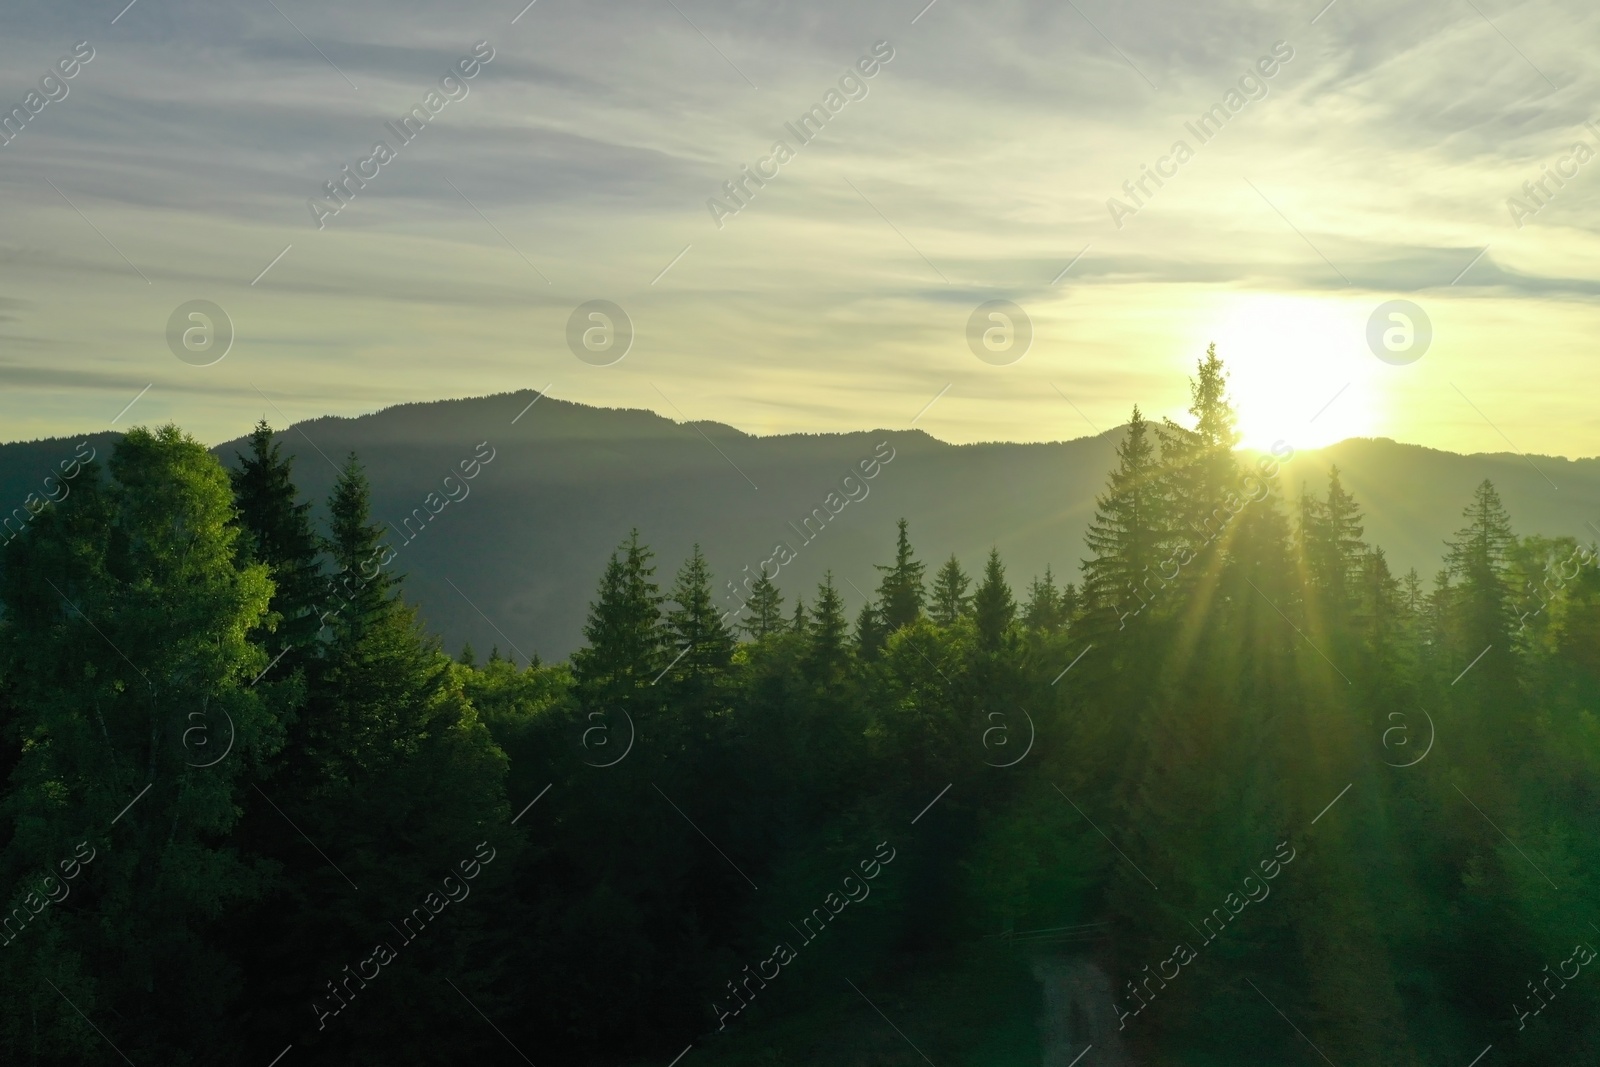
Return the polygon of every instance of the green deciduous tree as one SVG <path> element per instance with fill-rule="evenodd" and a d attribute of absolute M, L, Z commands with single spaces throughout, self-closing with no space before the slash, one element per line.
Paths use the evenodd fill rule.
<path fill-rule="evenodd" d="M 52 907 L 0 955 L 0 980 L 9 1009 L 0 1023 L 6 1044 L 50 1055 L 98 1056 L 102 1041 L 64 997 L 91 1011 L 115 1042 L 126 1047 L 181 1047 L 188 1041 L 227 1043 L 222 1011 L 245 977 L 219 948 L 218 923 L 231 909 L 261 893 L 261 872 L 229 844 L 252 770 L 279 747 L 296 686 L 250 685 L 268 658 L 249 638 L 261 628 L 273 592 L 267 564 L 244 562 L 227 473 L 197 441 L 169 426 L 131 431 L 112 453 L 108 481 L 91 465 L 66 500 L 43 513 L 6 552 L 0 658 L 11 688 L 13 727 L 28 741 L 5 798 L 7 885 L 74 852 L 81 842 L 94 857 L 91 876 L 76 882 L 71 907 Z"/>

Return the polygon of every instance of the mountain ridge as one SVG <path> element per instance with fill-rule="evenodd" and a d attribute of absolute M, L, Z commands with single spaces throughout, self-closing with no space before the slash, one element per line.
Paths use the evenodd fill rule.
<path fill-rule="evenodd" d="M 374 517 L 392 530 L 407 591 L 448 648 L 499 646 L 519 656 L 563 657 L 578 645 L 583 619 L 606 558 L 633 527 L 658 554 L 656 580 L 666 588 L 682 559 L 699 543 L 712 566 L 723 608 L 738 608 L 726 584 L 787 544 L 793 554 L 776 579 L 791 610 L 796 592 L 808 599 L 825 572 L 832 570 L 851 612 L 877 587 L 873 565 L 891 556 L 895 519 L 906 516 L 918 555 L 934 567 L 953 552 L 972 573 L 993 544 L 999 548 L 1017 597 L 1049 565 L 1060 584 L 1077 578 L 1084 530 L 1111 466 L 1122 429 L 1048 442 L 945 442 L 918 428 L 756 435 L 713 420 L 682 422 L 643 408 L 600 408 L 521 389 L 483 396 L 401 404 L 360 416 L 324 415 L 277 428 L 284 452 L 295 457 L 296 481 L 319 517 L 338 467 L 353 450 L 368 469 Z M 1600 520 L 1600 458 L 1531 457 L 1508 453 L 1461 454 L 1376 436 L 1296 452 L 1279 475 L 1286 494 L 1321 491 L 1334 464 L 1366 514 L 1367 540 L 1386 549 L 1397 573 L 1413 566 L 1430 579 L 1474 486 L 1487 476 L 1498 485 L 1520 533 L 1592 537 Z M 0 498 L 15 508 L 76 441 L 87 440 L 103 459 L 120 433 L 0 444 Z M 494 452 L 460 497 L 434 511 L 425 504 L 442 480 L 476 454 L 482 441 Z M 861 477 L 859 464 L 887 448 L 894 454 L 870 480 Z M 229 467 L 244 447 L 243 436 L 210 448 Z M 841 479 L 853 471 L 859 488 L 840 490 Z M 831 491 L 843 502 L 836 513 L 825 506 Z"/>

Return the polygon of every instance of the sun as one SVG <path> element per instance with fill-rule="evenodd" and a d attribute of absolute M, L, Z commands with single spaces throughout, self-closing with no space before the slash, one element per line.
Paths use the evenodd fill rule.
<path fill-rule="evenodd" d="M 1298 449 L 1321 447 L 1349 437 L 1373 435 L 1381 421 L 1374 381 L 1376 360 L 1365 350 L 1359 309 L 1337 301 L 1297 296 L 1252 294 L 1227 297 L 1205 335 L 1214 342 L 1229 374 L 1229 392 L 1237 410 L 1242 446 L 1264 450 L 1281 440 Z"/>

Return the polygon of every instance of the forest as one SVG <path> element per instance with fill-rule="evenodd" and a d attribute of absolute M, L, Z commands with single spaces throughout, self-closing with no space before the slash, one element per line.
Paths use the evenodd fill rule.
<path fill-rule="evenodd" d="M 886 525 L 876 588 L 785 589 L 762 575 L 731 608 L 700 552 L 665 572 L 639 530 L 622 542 L 599 577 L 580 650 L 561 663 L 443 648 L 410 603 L 356 455 L 315 511 L 264 421 L 231 467 L 175 426 L 130 431 L 5 546 L 0 564 L 0 893 L 0 1061 L 9 1064 L 430 1064 L 468 1062 L 607 1065 L 878 1064 L 1188 1064 L 1450 1065 L 1585 1062 L 1600 1058 L 1600 979 L 1591 974 L 1600 852 L 1600 567 L 1593 546 L 1516 531 L 1491 482 L 1476 489 L 1432 576 L 1393 573 L 1337 473 L 1303 492 L 1288 452 L 1251 460 L 1241 451 L 1226 370 L 1213 349 L 1195 367 L 1188 419 L 1147 421 L 1135 407 L 1100 496 L 1076 575 L 1011 576 L 997 551 L 976 574 Z"/>

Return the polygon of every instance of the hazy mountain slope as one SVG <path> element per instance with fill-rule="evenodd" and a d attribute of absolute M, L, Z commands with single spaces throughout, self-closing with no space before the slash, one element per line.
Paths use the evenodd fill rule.
<path fill-rule="evenodd" d="M 931 568 L 953 551 L 974 571 L 993 542 L 1000 549 L 1020 598 L 1030 578 L 1052 564 L 1058 576 L 1076 579 L 1084 526 L 1109 468 L 1120 429 L 1099 437 L 1044 444 L 947 445 L 914 430 L 756 438 L 719 424 L 679 424 L 648 412 L 592 408 L 552 398 L 525 393 L 402 406 L 355 419 L 323 418 L 300 424 L 282 437 L 304 491 L 321 506 L 339 463 L 354 450 L 368 466 L 375 515 L 391 524 L 408 591 L 452 651 L 469 639 L 482 653 L 495 643 L 553 659 L 572 651 L 606 556 L 634 525 L 657 553 L 663 587 L 696 541 L 702 545 L 721 583 L 759 565 L 781 540 L 797 553 L 776 578 L 790 607 L 832 568 L 852 612 L 876 584 L 873 564 L 890 558 L 896 518 L 909 517 L 914 545 Z M 1282 468 L 1285 487 L 1297 493 L 1302 480 L 1319 492 L 1334 462 L 1366 511 L 1367 538 L 1385 547 L 1397 572 L 1413 565 L 1430 578 L 1475 484 L 1488 476 L 1498 485 L 1520 533 L 1597 535 L 1584 524 L 1600 521 L 1600 460 L 1531 459 L 1502 454 L 1462 456 L 1381 439 L 1347 441 L 1326 449 L 1299 453 Z M 15 506 L 75 440 L 0 445 L 0 492 Z M 809 544 L 796 529 L 855 466 L 879 451 L 893 457 Z M 491 461 L 462 489 L 443 480 L 486 441 Z M 114 434 L 89 439 L 104 457 Z M 214 450 L 231 464 L 239 441 Z"/>

